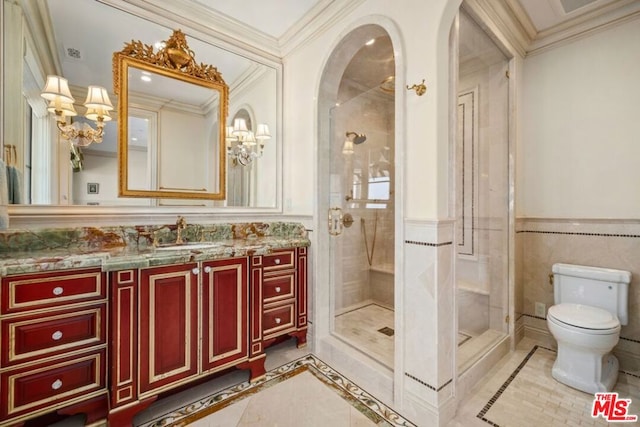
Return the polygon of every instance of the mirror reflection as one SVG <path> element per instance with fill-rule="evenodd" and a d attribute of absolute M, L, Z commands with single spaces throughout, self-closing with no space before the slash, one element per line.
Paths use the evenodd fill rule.
<path fill-rule="evenodd" d="M 180 199 L 225 200 L 225 166 L 226 160 L 224 139 L 228 100 L 228 88 L 217 68 L 212 65 L 196 62 L 195 53 L 189 48 L 185 33 L 176 29 L 168 40 L 161 42 L 162 47 L 157 49 L 140 41 L 127 43 L 122 51 L 114 53 L 114 82 L 119 100 L 119 195 L 123 197 L 146 197 Z M 145 156 L 140 156 L 140 147 L 144 147 Z M 146 176 L 140 176 L 138 169 L 142 170 Z M 150 128 L 158 130 L 151 135 Z M 141 139 L 145 145 L 138 144 Z"/>
<path fill-rule="evenodd" d="M 121 50 L 126 40 L 164 40 L 173 30 L 102 3 L 90 0 L 16 0 L 3 3 L 3 57 L 2 96 L 4 101 L 2 135 L 4 162 L 12 164 L 21 175 L 15 203 L 41 205 L 133 205 L 155 206 L 178 203 L 202 205 L 202 201 L 172 201 L 168 199 L 118 197 L 117 140 L 119 126 L 117 116 L 119 102 L 112 84 L 112 53 Z M 206 201 L 207 205 L 216 207 L 235 206 L 274 208 L 278 206 L 279 144 L 277 132 L 278 74 L 279 65 L 261 63 L 193 38 L 188 34 L 190 48 L 197 54 L 198 61 L 216 65 L 229 87 L 229 114 L 224 126 L 232 126 L 236 113 L 244 108 L 251 116 L 255 136 L 257 124 L 267 124 L 272 138 L 265 143 L 262 157 L 245 166 L 241 175 L 247 177 L 238 196 L 226 200 Z M 77 115 L 66 117 L 66 123 L 78 129 L 97 128 L 96 122 L 84 103 L 89 85 L 95 85 L 106 89 L 115 110 L 109 111 L 112 120 L 104 122 L 102 142 L 94 142 L 86 146 L 71 144 L 60 135 L 48 101 L 40 97 L 49 74 L 67 79 L 70 93 L 76 102 L 73 106 Z M 150 141 L 166 140 L 157 112 L 140 103 L 131 108 L 132 114 L 128 122 L 132 134 L 138 131 L 138 141 L 129 146 L 131 159 L 127 174 L 134 180 L 133 188 L 152 188 L 153 179 L 159 187 L 165 178 L 158 175 L 153 166 L 158 149 L 151 149 Z M 192 150 L 176 149 L 176 160 L 193 161 Z M 168 187 L 190 187 L 192 183 L 181 178 L 165 182 Z M 232 174 L 226 174 L 227 188 L 233 187 Z M 176 148 L 168 145 L 164 150 Z"/>

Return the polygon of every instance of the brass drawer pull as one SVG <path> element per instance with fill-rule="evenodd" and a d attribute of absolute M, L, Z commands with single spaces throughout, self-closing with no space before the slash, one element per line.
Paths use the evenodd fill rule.
<path fill-rule="evenodd" d="M 62 332 L 58 330 L 52 334 L 52 339 L 56 341 L 61 339 L 63 337 L 63 333 Z"/>
<path fill-rule="evenodd" d="M 54 390 L 57 390 L 61 388 L 62 386 L 63 385 L 61 380 L 59 379 L 58 379 L 51 384 L 51 388 Z"/>
<path fill-rule="evenodd" d="M 278 294 L 281 290 L 281 288 L 280 287 L 276 287 L 275 290 Z"/>
<path fill-rule="evenodd" d="M 276 324 L 280 324 L 281 322 L 281 318 L 275 318 L 275 322 Z"/>
<path fill-rule="evenodd" d="M 64 291 L 64 289 L 63 288 L 58 286 L 53 289 L 53 294 L 57 296 L 62 295 Z"/>

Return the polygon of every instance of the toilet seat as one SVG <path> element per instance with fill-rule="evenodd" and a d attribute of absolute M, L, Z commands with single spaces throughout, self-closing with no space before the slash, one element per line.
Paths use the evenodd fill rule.
<path fill-rule="evenodd" d="M 547 319 L 560 326 L 566 328 L 589 334 L 598 335 L 610 334 L 619 332 L 621 326 L 618 318 L 606 310 L 599 308 L 580 304 L 568 303 L 562 303 L 550 307 L 547 315 Z"/>

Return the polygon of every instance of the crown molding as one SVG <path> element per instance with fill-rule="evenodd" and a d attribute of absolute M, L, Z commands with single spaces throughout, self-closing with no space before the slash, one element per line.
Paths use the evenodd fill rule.
<path fill-rule="evenodd" d="M 294 51 L 315 38 L 338 20 L 342 19 L 367 0 L 352 0 L 348 1 L 330 0 L 321 0 L 311 9 L 294 25 L 281 36 L 279 40 L 280 52 L 281 56 L 285 57 Z"/>
<path fill-rule="evenodd" d="M 517 12 L 508 4 L 507 0 L 466 0 L 463 4 L 463 8 L 474 17 L 479 24 L 489 30 L 488 33 L 498 41 L 498 45 L 500 45 L 512 55 L 517 55 L 524 57 L 526 53 L 527 46 L 531 43 L 532 39 L 529 34 L 530 28 L 528 29 L 518 18 Z"/>
<path fill-rule="evenodd" d="M 153 21 L 169 28 L 176 28 L 182 26 L 188 29 L 192 36 L 196 36 L 204 41 L 237 53 L 241 48 L 242 54 L 252 59 L 260 58 L 274 63 L 281 63 L 281 57 L 277 39 L 260 31 L 250 27 L 239 21 L 190 0 L 96 0 L 98 1 Z"/>
<path fill-rule="evenodd" d="M 527 49 L 527 54 L 531 55 L 540 53 L 551 48 L 566 44 L 594 33 L 628 21 L 640 17 L 640 3 L 636 0 L 621 0 L 621 1 L 609 4 L 539 32 Z"/>
<path fill-rule="evenodd" d="M 515 17 L 522 27 L 527 34 L 530 40 L 534 40 L 538 32 L 535 26 L 526 11 L 521 4 L 520 0 L 504 0 L 515 16 Z"/>
<path fill-rule="evenodd" d="M 256 29 L 247 27 L 244 23 L 191 0 L 96 0 L 103 3 L 154 21 L 169 28 L 174 28 L 178 25 L 184 26 L 192 32 L 197 32 L 200 39 L 233 51 L 243 50 L 243 54 L 253 55 L 280 64 L 282 58 L 319 35 L 324 30 L 367 0 L 352 0 L 348 1 L 332 0 L 321 0 L 278 39 Z"/>
<path fill-rule="evenodd" d="M 61 74 L 62 67 L 57 54 L 57 48 L 54 42 L 55 39 L 53 31 L 53 27 L 49 18 L 50 14 L 46 3 L 33 0 L 20 0 L 19 4 L 23 11 L 23 17 L 29 29 L 29 34 L 32 41 L 32 46 L 42 66 L 42 70 L 44 74 Z"/>
<path fill-rule="evenodd" d="M 229 87 L 230 98 L 233 96 L 238 96 L 249 89 L 254 83 L 261 80 L 261 79 L 267 71 L 266 68 L 257 64 L 252 64 L 241 76 L 237 78 L 233 85 Z"/>

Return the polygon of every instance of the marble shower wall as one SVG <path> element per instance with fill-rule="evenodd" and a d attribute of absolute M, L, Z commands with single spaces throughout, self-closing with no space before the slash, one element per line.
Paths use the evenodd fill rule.
<path fill-rule="evenodd" d="M 516 245 L 518 257 L 516 279 L 516 314 L 521 310 L 524 324 L 540 330 L 546 330 L 546 323 L 543 318 L 535 316 L 535 302 L 545 303 L 547 311 L 554 301 L 553 286 L 548 282 L 553 263 L 565 263 L 627 270 L 632 273 L 632 279 L 629 289 L 629 323 L 621 328 L 621 339 L 615 351 L 622 353 L 621 364 L 626 371 L 640 372 L 640 220 L 538 219 L 518 219 L 516 231 Z"/>
<path fill-rule="evenodd" d="M 347 196 L 359 199 L 367 196 L 366 192 L 367 178 L 371 172 L 376 173 L 378 165 L 371 166 L 380 160 L 381 154 L 389 161 L 388 172 L 393 190 L 395 169 L 394 164 L 394 97 L 375 88 L 363 93 L 354 92 L 354 97 L 332 109 L 332 143 L 331 147 L 332 199 L 332 206 L 342 206 L 344 213 L 352 214 L 354 222 L 350 228 L 345 228 L 342 235 L 336 237 L 338 243 L 333 254 L 335 265 L 342 267 L 336 273 L 336 284 L 335 306 L 337 313 L 373 298 L 370 282 L 369 255 L 372 266 L 385 266 L 393 272 L 395 227 L 393 194 L 388 204 L 377 204 L 377 209 L 370 204 L 361 202 L 355 203 L 346 201 Z M 354 154 L 343 154 L 343 146 L 347 131 L 366 134 L 366 142 L 354 146 Z M 360 171 L 362 191 L 354 189 L 354 175 Z M 385 304 L 394 297 L 386 295 Z M 365 245 L 365 229 L 367 241 Z"/>

